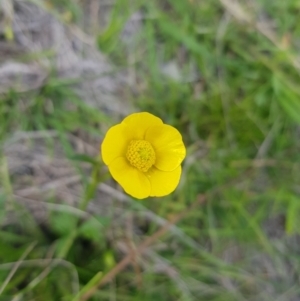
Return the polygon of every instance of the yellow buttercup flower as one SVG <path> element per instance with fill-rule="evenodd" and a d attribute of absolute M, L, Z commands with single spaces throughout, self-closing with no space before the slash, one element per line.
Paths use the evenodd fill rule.
<path fill-rule="evenodd" d="M 163 123 L 161 119 L 147 112 L 131 114 L 120 123 L 110 128 L 106 134 L 101 147 L 103 161 L 107 165 L 112 176 L 123 188 L 129 194 L 136 198 L 141 199 L 151 196 L 156 197 L 167 195 L 174 191 L 179 182 L 181 173 L 181 163 L 185 157 L 186 151 L 181 135 L 178 130 L 171 126 Z"/>

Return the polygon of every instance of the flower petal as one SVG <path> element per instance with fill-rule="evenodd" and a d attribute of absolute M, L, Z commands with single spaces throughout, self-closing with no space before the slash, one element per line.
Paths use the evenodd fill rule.
<path fill-rule="evenodd" d="M 124 157 L 119 157 L 114 160 L 108 167 L 113 177 L 123 188 L 128 194 L 138 199 L 142 199 L 148 197 L 150 194 L 150 182 L 148 178 L 144 173 L 137 170 L 136 168 L 132 167 Z"/>
<path fill-rule="evenodd" d="M 139 113 L 134 113 L 128 116 L 120 123 L 127 126 L 127 131 L 133 133 L 131 134 L 135 137 L 132 139 L 144 139 L 145 135 L 146 132 L 149 127 L 157 125 L 162 125 L 163 123 L 161 119 L 147 112 L 143 112 Z"/>
<path fill-rule="evenodd" d="M 119 124 L 110 128 L 106 134 L 103 141 L 101 146 L 101 150 L 102 158 L 105 164 L 108 165 L 116 158 L 121 156 L 125 156 L 128 144 L 132 137 L 124 125 L 120 124 Z"/>
<path fill-rule="evenodd" d="M 150 181 L 151 187 L 150 197 L 151 196 L 153 196 L 158 197 L 167 195 L 174 191 L 175 189 L 178 185 L 180 179 L 181 171 L 181 166 L 178 166 L 175 170 L 171 171 L 167 171 L 167 172 L 159 170 L 156 168 L 152 168 L 149 172 L 148 170 L 147 175 Z"/>
<path fill-rule="evenodd" d="M 182 140 L 182 137 L 178 130 L 173 127 L 169 125 L 163 124 L 164 125 L 153 126 L 148 129 L 145 136 L 145 140 L 150 142 L 154 148 L 156 154 L 156 158 L 155 167 L 163 171 L 171 171 L 177 168 L 181 163 L 185 157 L 186 153 L 186 150 Z"/>

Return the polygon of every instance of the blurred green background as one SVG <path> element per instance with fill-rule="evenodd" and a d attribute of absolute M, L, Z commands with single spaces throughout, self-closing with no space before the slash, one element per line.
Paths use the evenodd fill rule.
<path fill-rule="evenodd" d="M 75 300 L 79 291 L 85 292 L 144 240 L 205 193 L 206 201 L 191 211 L 142 254 L 138 256 L 108 284 L 98 289 L 89 300 L 130 301 L 232 301 L 300 301 L 300 172 L 300 84 L 300 21 L 300 2 L 296 0 L 188 0 L 78 0 L 18 1 L 2 0 L 0 10 L 0 300 L 28 301 Z M 106 169 L 96 160 L 101 142 L 107 129 L 129 113 L 148 110 L 181 131 L 188 152 L 180 184 L 176 191 L 167 197 L 137 201 L 129 197 L 110 179 Z M 90 182 L 91 166 L 99 176 L 101 183 Z M 80 205 L 86 199 L 92 199 L 85 211 Z"/>

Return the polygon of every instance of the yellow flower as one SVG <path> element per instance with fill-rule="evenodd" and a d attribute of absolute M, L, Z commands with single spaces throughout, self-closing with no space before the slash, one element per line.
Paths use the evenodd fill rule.
<path fill-rule="evenodd" d="M 151 196 L 154 197 L 164 196 L 173 192 L 178 185 L 181 173 L 181 163 L 185 157 L 186 151 L 181 135 L 174 127 L 164 124 L 161 119 L 147 112 L 130 114 L 120 123 L 110 128 L 106 134 L 101 147 L 103 161 L 108 166 L 109 170 L 113 177 L 124 189 L 129 194 L 136 198 L 141 199 Z"/>

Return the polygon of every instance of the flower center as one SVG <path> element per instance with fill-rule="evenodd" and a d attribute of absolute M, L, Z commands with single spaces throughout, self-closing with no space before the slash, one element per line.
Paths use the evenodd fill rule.
<path fill-rule="evenodd" d="M 154 164 L 156 159 L 155 152 L 152 146 L 148 141 L 142 140 L 132 140 L 129 144 L 127 150 L 126 157 L 132 166 L 136 167 L 139 170 L 143 172 L 147 172 L 150 167 Z"/>

